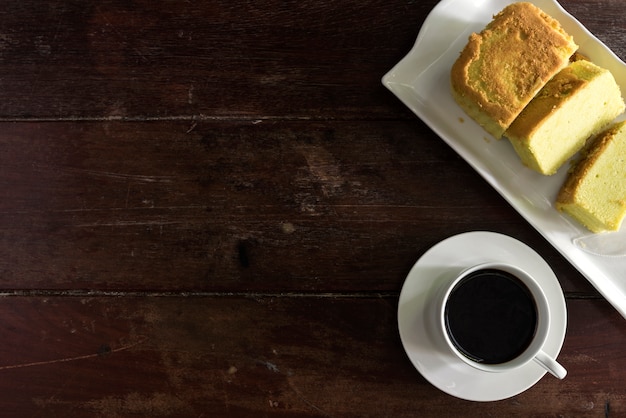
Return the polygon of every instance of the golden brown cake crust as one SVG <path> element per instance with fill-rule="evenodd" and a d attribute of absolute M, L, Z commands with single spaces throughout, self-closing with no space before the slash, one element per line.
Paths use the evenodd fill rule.
<path fill-rule="evenodd" d="M 451 80 L 453 95 L 466 112 L 484 126 L 487 131 L 499 138 L 521 111 L 550 78 L 567 65 L 570 57 L 577 48 L 571 37 L 563 31 L 558 22 L 530 3 L 521 2 L 509 5 L 494 17 L 491 23 L 479 34 L 470 35 L 468 43 L 453 66 L 451 72 Z"/>
<path fill-rule="evenodd" d="M 622 121 L 615 124 L 610 128 L 599 135 L 583 153 L 582 158 L 572 170 L 558 194 L 556 204 L 557 209 L 569 215 L 592 232 L 618 231 L 626 214 L 626 174 L 625 170 L 626 146 L 626 122 Z"/>
<path fill-rule="evenodd" d="M 572 69 L 572 67 L 566 67 L 555 76 L 537 95 L 532 103 L 535 105 L 532 112 L 527 111 L 523 111 L 509 128 L 505 135 L 511 134 L 518 138 L 528 138 L 537 128 L 542 120 L 552 111 L 562 106 L 565 99 L 570 96 L 576 91 L 582 88 L 590 82 L 578 76 Z M 587 61 L 577 61 L 584 64 Z"/>
<path fill-rule="evenodd" d="M 572 63 L 554 76 L 531 101 L 514 121 L 504 134 L 511 142 L 523 163 L 530 168 L 544 175 L 553 175 L 571 157 L 583 147 L 589 138 L 599 132 L 624 111 L 624 104 L 619 86 L 610 72 L 588 61 L 582 59 Z"/>
<path fill-rule="evenodd" d="M 572 168 L 569 173 L 565 182 L 559 192 L 556 201 L 556 207 L 560 210 L 562 205 L 575 202 L 575 194 L 580 184 L 597 159 L 608 145 L 612 138 L 622 127 L 625 123 L 621 122 L 614 125 L 605 131 L 593 140 L 582 153 L 578 162 Z"/>

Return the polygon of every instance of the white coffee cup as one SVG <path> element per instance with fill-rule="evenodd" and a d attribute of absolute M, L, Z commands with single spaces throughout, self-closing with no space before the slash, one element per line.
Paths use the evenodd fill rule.
<path fill-rule="evenodd" d="M 445 347 L 459 359 L 478 370 L 497 373 L 513 370 L 534 361 L 558 378 L 563 379 L 568 373 L 556 360 L 542 350 L 550 331 L 550 311 L 547 298 L 539 283 L 524 271 L 514 266 L 502 263 L 485 263 L 462 270 L 440 288 L 431 304 L 432 312 L 437 319 L 433 325 L 445 342 Z M 519 328 L 525 330 L 525 343 L 509 353 L 504 353 L 504 361 L 494 360 L 499 354 L 495 348 L 494 357 L 490 360 L 483 356 L 477 355 L 481 349 L 485 352 L 493 349 L 488 345 L 495 340 L 500 344 L 501 335 L 507 335 L 518 340 L 517 329 L 510 324 L 516 321 L 522 321 L 525 325 Z M 521 292 L 525 290 L 528 299 L 521 308 L 511 309 L 509 305 L 509 295 L 517 295 L 519 300 L 523 299 Z M 520 311 L 524 308 L 528 311 L 529 302 L 534 306 L 534 314 Z M 493 302 L 495 315 L 490 315 L 487 307 Z M 489 332 L 477 328 L 484 328 L 477 320 L 484 317 L 485 327 Z M 470 298 L 469 294 L 473 289 L 478 296 Z M 492 289 L 506 289 L 501 292 Z M 457 335 L 462 334 L 464 340 Z M 510 279 L 510 283 L 503 283 Z M 468 324 L 472 326 L 463 327 Z"/>

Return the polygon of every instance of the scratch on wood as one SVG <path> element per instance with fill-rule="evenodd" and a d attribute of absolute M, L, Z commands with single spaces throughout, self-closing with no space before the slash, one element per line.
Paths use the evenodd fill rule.
<path fill-rule="evenodd" d="M 265 366 L 267 369 L 275 373 L 279 373 L 280 371 L 276 364 L 266 361 L 258 360 L 258 363 Z"/>
<path fill-rule="evenodd" d="M 194 91 L 194 87 L 195 86 L 191 85 L 188 91 L 188 104 L 193 104 L 194 96 L 193 97 Z"/>
<path fill-rule="evenodd" d="M 161 176 L 143 175 L 120 173 L 86 169 L 69 167 L 63 167 L 40 164 L 33 164 L 34 168 L 47 169 L 71 173 L 76 173 L 122 180 L 129 181 L 135 181 L 149 183 L 171 183 L 173 178 L 170 176 Z"/>
<path fill-rule="evenodd" d="M 161 235 L 163 226 L 170 225 L 180 224 L 183 222 L 175 221 L 121 221 L 110 222 L 95 222 L 91 223 L 79 224 L 73 225 L 80 228 L 103 227 L 108 227 L 110 226 L 115 227 L 138 226 L 157 226 L 161 228 Z"/>
<path fill-rule="evenodd" d="M 188 134 L 192 132 L 197 126 L 197 121 L 193 121 L 192 125 L 190 127 L 186 132 L 186 134 Z"/>
<path fill-rule="evenodd" d="M 289 386 L 294 392 L 300 400 L 301 400 L 307 405 L 325 416 L 330 416 L 330 414 L 325 411 L 311 402 L 307 399 L 303 395 L 297 387 L 293 384 L 292 380 L 288 376 L 287 381 Z"/>
<path fill-rule="evenodd" d="M 339 165 L 331 153 L 320 147 L 302 145 L 297 147 L 300 152 L 304 157 L 307 163 L 309 171 L 313 176 L 322 186 L 322 190 L 327 197 L 340 190 L 344 182 L 341 175 Z"/>
<path fill-rule="evenodd" d="M 0 371 L 14 369 L 46 365 L 69 362 L 80 360 L 94 358 L 103 356 L 102 347 L 100 347 L 97 353 L 93 354 L 72 357 L 36 362 L 26 363 L 11 365 L 0 366 Z M 144 336 L 140 336 L 139 340 L 131 344 L 126 345 L 113 349 L 109 348 L 106 354 L 124 351 L 130 349 L 143 343 L 148 339 Z"/>

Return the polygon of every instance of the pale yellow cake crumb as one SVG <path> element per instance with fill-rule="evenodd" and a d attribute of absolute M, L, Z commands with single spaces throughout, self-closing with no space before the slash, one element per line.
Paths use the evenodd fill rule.
<path fill-rule="evenodd" d="M 556 205 L 557 209 L 569 215 L 593 232 L 618 231 L 626 214 L 626 122 L 618 122 L 598 136 L 585 151 L 584 157 L 580 160 L 569 174 L 557 197 Z"/>

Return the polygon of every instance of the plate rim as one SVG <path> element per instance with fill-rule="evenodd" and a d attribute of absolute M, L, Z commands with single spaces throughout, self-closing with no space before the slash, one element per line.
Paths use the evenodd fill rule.
<path fill-rule="evenodd" d="M 626 271 L 626 256 L 613 257 L 596 253 L 575 244 L 580 238 L 596 236 L 562 214 L 557 214 L 550 196 L 537 196 L 545 200 L 543 209 L 549 208 L 556 213 L 540 214 L 541 208 L 529 208 L 524 196 L 516 196 L 509 185 L 503 184 L 491 168 L 485 166 L 485 160 L 478 158 L 461 142 L 445 132 L 453 129 L 439 121 L 431 114 L 426 113 L 426 99 L 410 97 L 420 85 L 413 80 L 406 79 L 406 74 L 411 74 L 411 65 L 423 58 L 434 56 L 434 61 L 423 64 L 419 72 L 415 70 L 415 80 L 425 73 L 447 54 L 454 53 L 454 45 L 448 44 L 447 48 L 439 47 L 439 55 L 436 55 L 437 40 L 431 38 L 443 36 L 436 28 L 440 20 L 456 9 L 473 7 L 484 14 L 489 11 L 493 13 L 514 2 L 510 0 L 484 0 L 470 5 L 462 0 L 441 0 L 432 10 L 426 18 L 410 51 L 383 76 L 382 83 L 473 168 L 524 218 L 609 301 L 620 314 L 626 318 L 626 282 L 621 287 L 618 280 L 620 272 Z M 622 95 L 626 94 L 626 64 L 602 42 L 555 0 L 530 0 L 561 22 L 568 32 L 576 32 L 579 36 L 574 40 L 580 45 L 592 49 L 593 55 L 618 68 L 617 78 L 622 91 Z M 488 21 L 475 21 L 471 16 L 459 24 L 465 30 L 452 35 L 457 43 L 456 48 L 460 52 L 458 45 L 466 43 L 462 36 L 485 26 Z M 626 236 L 626 227 L 612 234 L 612 240 L 619 241 Z M 468 117 L 464 124 L 478 125 Z M 558 174 L 548 181 L 558 181 Z M 626 114 L 622 114 L 617 120 L 625 118 Z M 489 6 L 493 9 L 483 10 Z"/>

